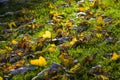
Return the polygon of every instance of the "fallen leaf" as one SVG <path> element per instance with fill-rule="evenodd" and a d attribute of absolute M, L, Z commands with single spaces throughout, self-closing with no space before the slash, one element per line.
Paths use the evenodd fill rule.
<path fill-rule="evenodd" d="M 79 9 L 80 12 L 84 12 L 85 10 L 85 8 L 81 7 Z"/>
<path fill-rule="evenodd" d="M 30 60 L 30 64 L 43 67 L 44 66 L 48 63 L 47 62 L 45 58 L 41 56 L 40 55 L 39 59 Z"/>
<path fill-rule="evenodd" d="M 71 29 L 73 25 L 72 22 L 67 22 L 66 25 L 67 28 L 70 29 Z"/>
<path fill-rule="evenodd" d="M 97 33 L 96 36 L 97 38 L 101 38 L 102 36 L 102 34 L 101 33 Z"/>
<path fill-rule="evenodd" d="M 50 47 L 49 50 L 49 52 L 54 52 L 55 49 L 52 47 Z"/>
<path fill-rule="evenodd" d="M 9 51 L 13 50 L 12 49 L 11 47 L 7 46 L 4 47 Z"/>
<path fill-rule="evenodd" d="M 67 67 L 73 64 L 73 58 L 66 53 L 62 53 L 62 55 L 61 53 L 59 57 L 62 62 L 62 64 L 65 64 L 63 65 Z"/>
<path fill-rule="evenodd" d="M 0 80 L 4 80 L 3 79 L 0 75 Z"/>
<path fill-rule="evenodd" d="M 79 63 L 75 65 L 67 72 L 71 73 L 75 73 L 79 68 L 80 70 L 80 63 Z"/>
<path fill-rule="evenodd" d="M 43 34 L 43 38 L 51 38 L 51 32 L 49 31 L 45 31 L 45 34 Z"/>
<path fill-rule="evenodd" d="M 105 80 L 109 80 L 109 78 L 103 75 L 98 76 L 101 78 L 99 79 Z"/>
<path fill-rule="evenodd" d="M 120 56 L 116 53 L 114 52 L 111 58 L 111 60 L 115 60 L 114 61 L 118 59 Z"/>
<path fill-rule="evenodd" d="M 51 4 L 49 4 L 49 8 L 51 9 L 55 9 L 55 6 Z"/>
<path fill-rule="evenodd" d="M 8 23 L 9 28 L 12 29 L 12 27 L 16 27 L 16 23 L 15 22 L 12 22 Z"/>
<path fill-rule="evenodd" d="M 102 16 L 99 16 L 97 19 L 97 23 L 100 24 L 104 24 L 104 22 Z"/>
<path fill-rule="evenodd" d="M 19 43 L 15 40 L 12 40 L 12 44 L 15 45 Z"/>

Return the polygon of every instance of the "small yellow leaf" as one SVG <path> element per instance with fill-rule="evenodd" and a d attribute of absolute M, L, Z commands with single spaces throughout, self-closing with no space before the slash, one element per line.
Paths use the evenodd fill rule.
<path fill-rule="evenodd" d="M 66 53 L 62 53 L 62 55 L 61 53 L 59 57 L 60 59 L 64 65 L 65 66 L 69 66 L 73 64 L 73 58 Z"/>
<path fill-rule="evenodd" d="M 51 47 L 56 47 L 56 45 L 54 44 L 50 44 Z"/>
<path fill-rule="evenodd" d="M 103 18 L 100 16 L 97 18 L 97 23 L 102 24 L 104 24 Z"/>
<path fill-rule="evenodd" d="M 55 17 L 60 15 L 60 14 L 56 12 L 54 15 Z"/>
<path fill-rule="evenodd" d="M 57 21 L 57 18 L 54 16 L 52 19 L 55 21 Z"/>
<path fill-rule="evenodd" d="M 102 34 L 101 33 L 97 33 L 96 36 L 97 38 L 101 38 L 102 36 Z"/>
<path fill-rule="evenodd" d="M 56 7 L 51 4 L 49 4 L 49 8 L 52 9 L 56 9 L 54 8 Z"/>
<path fill-rule="evenodd" d="M 72 22 L 68 22 L 67 21 L 66 26 L 68 29 L 72 28 L 73 24 Z"/>
<path fill-rule="evenodd" d="M 95 26 L 95 29 L 99 31 L 102 31 L 104 28 L 100 26 Z"/>
<path fill-rule="evenodd" d="M 52 47 L 50 47 L 49 50 L 49 52 L 54 52 L 55 49 Z"/>
<path fill-rule="evenodd" d="M 24 8 L 23 7 L 21 12 L 24 14 L 26 14 L 27 13 L 27 9 Z"/>
<path fill-rule="evenodd" d="M 100 75 L 100 78 L 103 80 L 109 80 L 109 78 L 103 75 Z"/>
<path fill-rule="evenodd" d="M 19 43 L 15 40 L 12 40 L 12 44 L 15 45 Z"/>
<path fill-rule="evenodd" d="M 73 38 L 72 40 L 73 42 L 77 42 L 78 41 L 77 38 Z"/>
<path fill-rule="evenodd" d="M 8 23 L 8 25 L 10 28 L 11 29 L 13 28 L 11 27 L 16 27 L 16 23 L 15 22 L 12 22 Z"/>
<path fill-rule="evenodd" d="M 18 56 L 22 56 L 23 53 L 20 52 L 16 54 L 18 54 Z"/>
<path fill-rule="evenodd" d="M 32 30 L 33 29 L 35 28 L 35 24 L 30 25 L 32 26 Z"/>
<path fill-rule="evenodd" d="M 75 65 L 67 72 L 71 73 L 75 73 L 79 68 L 80 70 L 80 63 L 79 63 Z"/>
<path fill-rule="evenodd" d="M 91 7 L 98 7 L 99 5 L 99 0 L 94 0 L 93 3 L 90 4 Z"/>
<path fill-rule="evenodd" d="M 5 48 L 9 51 L 13 50 L 12 49 L 11 47 L 5 46 Z"/>
<path fill-rule="evenodd" d="M 51 38 L 51 32 L 50 31 L 46 31 L 44 35 L 43 33 L 43 38 Z"/>
<path fill-rule="evenodd" d="M 79 36 L 80 38 L 84 37 L 84 34 L 79 34 Z"/>
<path fill-rule="evenodd" d="M 70 43 L 71 47 L 72 46 L 76 43 L 72 41 Z"/>
<path fill-rule="evenodd" d="M 0 75 L 0 80 L 4 80 L 3 79 Z"/>
<path fill-rule="evenodd" d="M 80 12 L 84 12 L 85 10 L 85 8 L 81 7 L 79 9 Z"/>
<path fill-rule="evenodd" d="M 24 22 L 24 18 L 23 17 L 19 17 L 18 20 L 20 22 Z"/>
<path fill-rule="evenodd" d="M 114 52 L 111 58 L 111 60 L 117 60 L 120 56 L 116 53 Z"/>
<path fill-rule="evenodd" d="M 29 10 L 30 15 L 31 14 L 34 14 L 35 12 L 35 10 Z"/>

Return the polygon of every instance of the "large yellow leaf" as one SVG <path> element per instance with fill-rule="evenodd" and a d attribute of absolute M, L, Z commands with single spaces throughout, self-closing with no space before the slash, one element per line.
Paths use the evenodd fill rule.
<path fill-rule="evenodd" d="M 47 62 L 45 58 L 41 56 L 40 55 L 39 59 L 35 59 L 30 61 L 30 64 L 43 67 L 44 66 L 48 63 Z"/>

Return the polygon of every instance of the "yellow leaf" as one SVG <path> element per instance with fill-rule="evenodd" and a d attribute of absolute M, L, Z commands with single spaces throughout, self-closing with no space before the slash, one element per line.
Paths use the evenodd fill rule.
<path fill-rule="evenodd" d="M 44 57 L 40 56 L 39 59 L 39 66 L 45 66 L 47 63 L 46 59 Z"/>
<path fill-rule="evenodd" d="M 42 67 L 46 65 L 47 63 L 46 59 L 44 57 L 40 56 L 39 59 L 35 59 L 30 61 L 30 62 L 32 65 L 41 66 Z"/>
<path fill-rule="evenodd" d="M 96 36 L 97 38 L 101 38 L 102 36 L 102 34 L 101 33 L 97 33 Z"/>
<path fill-rule="evenodd" d="M 54 44 L 50 44 L 51 47 L 56 47 L 56 45 Z"/>
<path fill-rule="evenodd" d="M 27 13 L 27 9 L 24 8 L 23 7 L 21 12 L 24 14 L 26 14 Z"/>
<path fill-rule="evenodd" d="M 120 56 L 116 53 L 114 52 L 111 58 L 111 60 L 117 60 Z"/>
<path fill-rule="evenodd" d="M 0 75 L 0 80 L 4 80 L 3 79 Z"/>
<path fill-rule="evenodd" d="M 35 24 L 30 25 L 32 26 L 32 30 L 33 29 L 35 28 Z"/>
<path fill-rule="evenodd" d="M 95 26 L 95 29 L 99 31 L 102 31 L 104 28 L 100 26 Z"/>
<path fill-rule="evenodd" d="M 85 10 L 85 8 L 81 7 L 79 9 L 80 12 L 84 12 Z"/>
<path fill-rule="evenodd" d="M 52 47 L 50 47 L 49 50 L 49 52 L 54 52 L 55 49 Z"/>
<path fill-rule="evenodd" d="M 72 41 L 70 43 L 71 47 L 72 46 L 76 43 Z"/>
<path fill-rule="evenodd" d="M 23 53 L 20 52 L 16 54 L 20 55 L 18 56 L 22 56 Z"/>
<path fill-rule="evenodd" d="M 100 75 L 100 78 L 103 80 L 109 80 L 109 78 L 103 75 Z"/>
<path fill-rule="evenodd" d="M 12 44 L 15 45 L 19 43 L 15 40 L 12 40 Z"/>
<path fill-rule="evenodd" d="M 24 18 L 23 17 L 19 17 L 18 20 L 20 22 L 24 22 Z"/>
<path fill-rule="evenodd" d="M 43 38 L 51 38 L 51 32 L 50 31 L 46 31 L 44 35 L 43 33 Z"/>
<path fill-rule="evenodd" d="M 29 10 L 30 15 L 31 14 L 34 14 L 35 12 L 35 10 Z"/>
<path fill-rule="evenodd" d="M 66 53 L 62 53 L 62 55 L 61 53 L 59 57 L 60 59 L 64 65 L 64 66 L 68 66 L 73 64 L 73 58 Z"/>
<path fill-rule="evenodd" d="M 97 19 L 97 23 L 102 24 L 104 23 L 103 19 L 100 15 Z"/>
<path fill-rule="evenodd" d="M 84 34 L 79 34 L 79 36 L 80 38 L 84 37 Z"/>
<path fill-rule="evenodd" d="M 10 28 L 11 29 L 13 28 L 11 27 L 16 27 L 16 23 L 15 22 L 12 22 L 8 23 L 8 25 Z"/>
<path fill-rule="evenodd" d="M 54 15 L 55 17 L 60 15 L 60 14 L 56 12 Z"/>
<path fill-rule="evenodd" d="M 109 35 L 106 31 L 105 36 L 109 36 Z"/>
<path fill-rule="evenodd" d="M 9 51 L 13 50 L 12 49 L 11 47 L 5 46 L 5 48 Z"/>
<path fill-rule="evenodd" d="M 71 27 L 72 29 L 73 23 L 71 22 L 67 22 L 66 25 L 66 27 L 70 29 Z"/>
<path fill-rule="evenodd" d="M 99 0 L 94 0 L 94 2 L 89 5 L 92 7 L 98 7 L 99 5 Z"/>
<path fill-rule="evenodd" d="M 52 19 L 55 21 L 57 21 L 57 18 L 54 16 Z"/>
<path fill-rule="evenodd" d="M 39 66 L 39 59 L 33 59 L 35 60 L 31 60 L 30 63 L 30 64 L 34 65 Z"/>
<path fill-rule="evenodd" d="M 52 9 L 56 9 L 54 8 L 56 7 L 51 4 L 49 4 L 49 8 Z"/>
<path fill-rule="evenodd" d="M 77 64 L 71 68 L 68 72 L 70 73 L 74 73 L 75 72 L 79 69 L 80 69 L 80 63 Z"/>
<path fill-rule="evenodd" d="M 73 42 L 77 42 L 78 41 L 77 38 L 73 38 L 72 40 Z"/>

